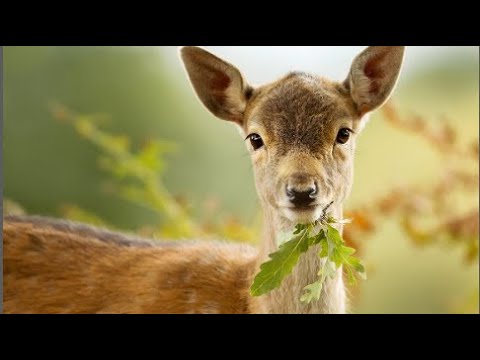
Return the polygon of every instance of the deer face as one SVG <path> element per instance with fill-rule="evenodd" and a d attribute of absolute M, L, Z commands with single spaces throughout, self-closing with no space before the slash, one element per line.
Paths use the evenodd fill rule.
<path fill-rule="evenodd" d="M 320 217 L 324 208 L 332 202 L 339 204 L 345 200 L 351 188 L 353 175 L 353 159 L 356 137 L 366 122 L 366 114 L 382 105 L 389 97 L 397 80 L 403 57 L 404 47 L 370 47 L 354 60 L 349 76 L 343 83 L 335 83 L 322 78 L 302 73 L 292 73 L 274 83 L 254 89 L 246 83 L 239 71 L 231 65 L 200 48 L 186 47 L 181 50 L 182 58 L 194 88 L 203 104 L 216 116 L 237 124 L 251 154 L 258 193 L 263 205 L 272 208 L 281 216 L 293 222 L 303 223 L 312 222 Z"/>
<path fill-rule="evenodd" d="M 260 88 L 253 93 L 252 99 L 245 113 L 244 131 L 247 135 L 247 146 L 251 152 L 258 193 L 263 203 L 276 209 L 287 218 L 296 222 L 308 222 L 319 218 L 324 208 L 331 202 L 343 202 L 349 192 L 352 180 L 352 161 L 354 150 L 355 135 L 360 129 L 360 123 L 353 104 L 344 86 L 332 83 L 320 78 L 300 73 L 293 73 L 273 84 Z"/>

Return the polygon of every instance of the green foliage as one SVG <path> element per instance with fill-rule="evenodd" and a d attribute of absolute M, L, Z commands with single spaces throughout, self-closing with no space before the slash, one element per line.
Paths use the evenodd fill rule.
<path fill-rule="evenodd" d="M 96 146 L 100 152 L 98 163 L 103 170 L 109 173 L 114 182 L 107 187 L 109 191 L 128 201 L 152 211 L 158 218 L 158 225 L 143 228 L 136 231 L 142 234 L 156 238 L 169 238 L 173 239 L 194 237 L 222 236 L 233 240 L 252 242 L 255 238 L 257 231 L 233 220 L 221 222 L 217 225 L 203 224 L 193 218 L 187 209 L 187 205 L 177 200 L 167 189 L 163 181 L 163 176 L 165 168 L 165 155 L 176 148 L 173 143 L 161 140 L 151 140 L 145 143 L 138 149 L 132 149 L 130 138 L 123 135 L 114 135 L 100 128 L 105 123 L 106 117 L 100 114 L 87 116 L 74 113 L 59 104 L 55 104 L 52 109 L 54 117 L 73 126 L 76 131 L 80 136 Z M 104 226 L 113 227 L 99 217 L 75 205 L 65 205 L 62 210 L 63 216 L 75 220 Z"/>
<path fill-rule="evenodd" d="M 182 86 L 189 86 L 172 75 L 163 54 L 165 50 L 154 47 L 43 47 L 7 47 L 4 51 L 4 100 L 3 105 L 5 151 L 3 157 L 5 194 L 21 204 L 30 213 L 59 217 L 64 216 L 58 205 L 67 201 L 100 215 L 118 228 L 131 231 L 146 223 L 156 222 L 155 213 L 110 196 L 98 186 L 107 176 L 96 168 L 96 149 L 87 142 L 80 140 L 78 134 L 52 120 L 48 105 L 51 101 L 67 104 L 87 115 L 98 111 L 108 115 L 113 121 L 103 128 L 111 133 L 127 134 L 134 147 L 146 137 L 166 137 L 176 142 L 183 141 L 184 154 L 189 154 L 193 135 L 197 135 L 186 123 L 202 123 L 200 114 L 198 118 L 192 117 L 192 105 L 196 105 L 195 101 L 186 102 Z M 168 181 L 176 169 L 175 165 L 169 167 Z M 182 187 L 170 185 L 170 190 L 181 191 Z M 95 122 L 100 122 L 100 115 L 94 114 Z M 185 156 L 174 154 L 179 159 L 184 160 Z M 186 163 L 187 168 L 192 169 L 191 163 Z M 178 182 L 177 177 L 169 184 Z"/>
<path fill-rule="evenodd" d="M 22 206 L 21 206 L 16 202 L 10 199 L 4 198 L 2 202 L 3 206 L 3 214 L 4 216 L 9 215 L 24 215 L 25 211 Z"/>
<path fill-rule="evenodd" d="M 101 130 L 99 126 L 105 118 L 93 115 L 89 116 L 77 115 L 57 104 L 53 110 L 54 115 L 61 120 L 66 121 L 73 125 L 78 134 L 99 148 L 101 155 L 99 159 L 99 166 L 110 174 L 117 181 L 109 188 L 121 197 L 138 205 L 148 208 L 160 216 L 169 227 L 162 227 L 157 231 L 159 235 L 174 237 L 187 237 L 200 232 L 197 226 L 187 213 L 166 189 L 162 181 L 162 173 L 164 169 L 164 155 L 175 148 L 172 143 L 159 140 L 152 140 L 146 143 L 136 151 L 132 150 L 129 138 L 125 136 L 113 135 Z M 81 217 L 85 219 L 85 212 L 81 212 Z M 79 214 L 78 208 L 72 215 Z M 97 222 L 101 221 L 97 218 Z"/>
<path fill-rule="evenodd" d="M 76 205 L 64 205 L 60 208 L 62 208 L 62 212 L 66 218 L 80 222 L 81 222 L 96 226 L 106 227 L 110 229 L 116 229 L 113 225 L 108 223 L 104 220 L 98 216 L 90 212 L 83 209 Z"/>
<path fill-rule="evenodd" d="M 338 268 L 342 265 L 347 275 L 348 283 L 353 286 L 356 282 L 355 273 L 366 279 L 365 269 L 360 260 L 352 256 L 356 250 L 345 245 L 345 243 L 337 229 L 328 224 L 325 224 L 326 230 L 322 230 L 315 238 L 321 238 L 320 243 L 321 249 L 319 253 L 319 257 L 325 259 L 321 268 L 318 273 L 320 279 L 304 288 L 305 292 L 301 297 L 301 301 L 309 303 L 313 300 L 319 300 L 323 284 L 327 278 L 333 278 Z"/>
<path fill-rule="evenodd" d="M 271 259 L 260 266 L 260 271 L 256 276 L 250 290 L 252 296 L 261 296 L 280 286 L 284 278 L 292 272 L 300 257 L 304 253 L 312 246 L 319 244 L 320 248 L 318 255 L 322 260 L 322 264 L 318 274 L 318 280 L 304 288 L 305 293 L 301 296 L 300 300 L 305 303 L 309 303 L 313 300 L 319 300 L 324 282 L 329 278 L 333 278 L 337 271 L 342 265 L 345 270 L 350 284 L 355 284 L 355 273 L 366 279 L 365 270 L 359 259 L 352 256 L 356 249 L 346 246 L 339 232 L 330 224 L 346 222 L 336 220 L 331 217 L 323 217 L 317 223 L 304 225 L 298 224 L 293 233 L 294 237 L 280 246 L 279 250 L 269 255 Z M 317 234 L 312 233 L 318 228 Z"/>
<path fill-rule="evenodd" d="M 292 239 L 282 244 L 277 252 L 270 254 L 271 260 L 261 265 L 260 271 L 255 278 L 251 288 L 251 294 L 254 296 L 260 296 L 280 286 L 281 283 L 284 278 L 291 273 L 301 254 L 307 251 L 310 246 L 312 241 L 316 241 L 316 237 L 309 237 L 309 234 L 312 229 L 313 225 L 301 225 L 297 225 Z"/>

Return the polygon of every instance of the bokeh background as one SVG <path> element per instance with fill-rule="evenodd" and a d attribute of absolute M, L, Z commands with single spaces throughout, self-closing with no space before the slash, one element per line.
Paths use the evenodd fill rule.
<path fill-rule="evenodd" d="M 115 176 L 98 160 L 106 150 L 94 142 L 85 123 L 98 127 L 107 134 L 117 134 L 121 150 L 133 151 L 157 140 L 166 140 L 176 145 L 174 151 L 161 155 L 161 161 L 151 166 L 159 175 L 151 177 L 162 185 L 164 201 L 175 201 L 182 213 L 198 224 L 206 236 L 231 237 L 235 241 L 258 242 L 261 215 L 254 187 L 252 171 L 247 151 L 234 126 L 216 119 L 201 106 L 190 87 L 174 47 L 5 47 L 4 52 L 4 213 L 22 212 L 77 219 L 150 236 L 168 234 L 163 206 L 148 206 L 121 194 L 112 183 Z M 478 313 L 478 144 L 479 122 L 479 47 L 408 47 L 402 74 L 397 90 L 386 108 L 375 114 L 359 140 L 353 191 L 346 207 L 355 220 L 348 236 L 368 266 L 369 280 L 350 290 L 354 313 Z M 225 58 L 240 68 L 250 83 L 257 84 L 273 80 L 292 70 L 308 71 L 339 80 L 346 78 L 352 58 L 364 47 L 207 47 L 209 50 Z M 116 182 L 125 180 L 117 171 Z"/>

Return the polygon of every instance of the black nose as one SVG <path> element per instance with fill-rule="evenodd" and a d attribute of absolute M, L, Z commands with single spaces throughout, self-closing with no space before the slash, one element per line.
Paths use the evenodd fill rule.
<path fill-rule="evenodd" d="M 299 191 L 295 188 L 287 187 L 286 192 L 289 199 L 292 204 L 299 208 L 308 206 L 313 202 L 316 196 L 317 192 L 317 188 L 315 184 L 305 190 Z"/>

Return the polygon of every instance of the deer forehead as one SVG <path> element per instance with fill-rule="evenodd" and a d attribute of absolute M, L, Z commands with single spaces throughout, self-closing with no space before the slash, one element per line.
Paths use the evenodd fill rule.
<path fill-rule="evenodd" d="M 347 90 L 343 85 L 329 81 L 321 77 L 313 76 L 308 74 L 295 72 L 288 75 L 275 83 L 258 88 L 246 111 L 246 132 L 251 133 L 257 131 L 271 144 L 275 144 L 285 151 L 289 151 L 293 147 L 298 150 L 307 149 L 313 152 L 318 152 L 326 142 L 331 142 L 335 137 L 340 125 L 355 128 L 355 110 L 353 102 L 349 99 Z"/>

